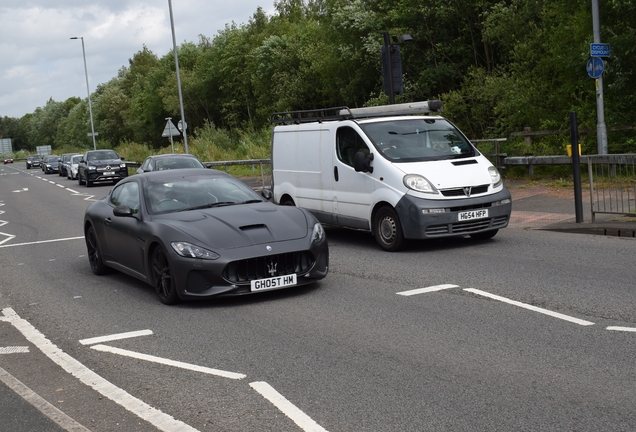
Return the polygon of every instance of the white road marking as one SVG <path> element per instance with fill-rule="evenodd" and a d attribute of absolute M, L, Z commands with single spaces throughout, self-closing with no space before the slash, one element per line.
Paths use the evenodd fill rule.
<path fill-rule="evenodd" d="M 153 334 L 152 330 L 142 330 L 136 331 L 122 333 L 103 336 L 84 339 L 80 340 L 80 344 L 85 345 L 91 345 L 97 343 L 107 342 L 117 340 L 142 336 L 151 335 Z"/>
<path fill-rule="evenodd" d="M 471 288 L 467 288 L 463 290 L 479 295 L 523 308 L 537 312 L 557 318 L 577 324 L 585 326 L 594 325 L 594 323 L 576 318 L 566 315 L 530 305 L 509 299 L 483 291 Z"/>
<path fill-rule="evenodd" d="M 60 184 L 57 184 L 55 185 L 61 188 L 65 188 L 65 186 Z"/>
<path fill-rule="evenodd" d="M 76 191 L 69 188 L 66 188 L 66 190 L 74 194 L 78 194 L 80 193 Z"/>
<path fill-rule="evenodd" d="M 22 188 L 24 189 L 16 190 L 12 191 L 12 192 L 16 193 L 25 192 L 23 191 L 28 191 L 28 188 Z"/>
<path fill-rule="evenodd" d="M 161 364 L 172 366 L 184 369 L 223 377 L 233 379 L 241 379 L 247 377 L 244 374 L 231 372 L 195 365 L 154 356 L 108 346 L 104 345 L 95 345 L 90 348 L 103 352 L 107 352 L 124 356 Z"/>
<path fill-rule="evenodd" d="M 74 237 L 58 239 L 47 240 L 31 242 L 23 243 L 19 243 L 7 245 L 3 245 L 1 244 L 8 240 L 0 242 L 0 248 L 12 247 L 17 246 L 21 246 L 37 244 L 48 243 L 62 241 L 75 240 L 80 239 L 84 239 L 84 236 L 80 236 L 78 237 Z M 14 239 L 15 236 L 10 237 Z M 6 234 L 4 235 L 8 235 L 10 234 Z"/>
<path fill-rule="evenodd" d="M 5 354 L 22 353 L 26 353 L 30 352 L 28 346 L 11 346 L 9 347 L 0 347 L 0 354 Z"/>
<path fill-rule="evenodd" d="M 636 328 L 624 327 L 610 326 L 606 328 L 606 330 L 615 331 L 634 332 L 636 332 Z"/>
<path fill-rule="evenodd" d="M 410 296 L 419 294 L 433 292 L 453 288 L 458 288 L 458 285 L 448 284 L 439 285 L 422 288 L 399 292 L 395 294 L 405 296 Z"/>
<path fill-rule="evenodd" d="M 49 340 L 27 321 L 21 318 L 10 308 L 6 308 L 1 311 L 9 320 L 13 326 L 23 334 L 25 338 L 43 352 L 48 358 L 85 384 L 116 403 L 150 423 L 162 431 L 171 432 L 198 432 L 197 430 L 186 424 L 136 398 L 103 378 L 64 352 Z"/>
<path fill-rule="evenodd" d="M 253 382 L 249 385 L 288 417 L 296 423 L 303 431 L 310 432 L 326 432 L 326 430 L 285 398 L 266 382 Z"/>
<path fill-rule="evenodd" d="M 86 427 L 77 422 L 50 403 L 38 395 L 20 381 L 0 367 L 0 381 L 28 402 L 63 429 L 67 431 L 80 432 L 91 432 Z"/>
<path fill-rule="evenodd" d="M 3 244 L 4 243 L 11 240 L 17 236 L 9 234 L 1 232 L 0 231 L 0 235 L 7 236 L 7 238 L 3 240 L 0 241 L 0 248 L 5 247 L 11 246 L 9 245 L 2 246 Z"/>

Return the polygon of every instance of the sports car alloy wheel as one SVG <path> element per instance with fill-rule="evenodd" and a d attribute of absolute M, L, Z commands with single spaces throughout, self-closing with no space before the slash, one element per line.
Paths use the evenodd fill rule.
<path fill-rule="evenodd" d="M 172 278 L 172 273 L 170 263 L 164 250 L 161 246 L 157 246 L 153 251 L 151 264 L 152 268 L 152 274 L 155 290 L 161 302 L 168 305 L 177 303 L 179 300 L 176 290 L 175 284 Z"/>
<path fill-rule="evenodd" d="M 98 244 L 97 237 L 92 226 L 87 229 L 85 239 L 87 248 L 87 252 L 90 265 L 93 272 L 97 275 L 101 275 L 107 273 L 107 267 L 103 263 L 99 249 Z"/>

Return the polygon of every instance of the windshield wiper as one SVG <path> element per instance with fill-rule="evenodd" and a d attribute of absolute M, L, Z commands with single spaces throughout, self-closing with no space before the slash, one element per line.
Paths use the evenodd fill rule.
<path fill-rule="evenodd" d="M 249 200 L 242 202 L 236 204 L 242 204 L 259 203 L 264 202 L 263 200 L 253 199 L 254 200 Z"/>
<path fill-rule="evenodd" d="M 185 211 L 200 209 L 210 208 L 217 207 L 234 205 L 237 203 L 233 202 L 218 202 L 214 203 L 209 203 L 197 206 L 191 207 L 186 208 L 179 210 L 180 212 Z"/>

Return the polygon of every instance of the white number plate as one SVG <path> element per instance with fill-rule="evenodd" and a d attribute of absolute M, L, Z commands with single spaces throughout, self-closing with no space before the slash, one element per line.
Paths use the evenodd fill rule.
<path fill-rule="evenodd" d="M 259 291 L 278 288 L 289 286 L 297 285 L 297 274 L 289 274 L 291 275 L 280 276 L 262 279 L 256 280 L 251 281 L 251 291 Z"/>
<path fill-rule="evenodd" d="M 104 172 L 103 174 L 108 176 L 109 175 L 113 175 L 116 173 L 112 172 Z"/>
<path fill-rule="evenodd" d="M 469 220 L 487 218 L 488 216 L 488 211 L 487 209 L 483 209 L 481 210 L 477 210 L 462 212 L 458 213 L 458 221 L 465 221 Z"/>

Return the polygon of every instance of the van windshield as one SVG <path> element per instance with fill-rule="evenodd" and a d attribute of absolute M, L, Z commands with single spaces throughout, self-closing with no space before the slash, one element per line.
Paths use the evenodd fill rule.
<path fill-rule="evenodd" d="M 431 119 L 413 118 L 360 124 L 361 128 L 365 131 L 377 149 L 386 159 L 396 162 L 411 162 L 448 159 L 458 159 L 476 156 L 476 150 L 454 126 L 444 119 Z"/>

